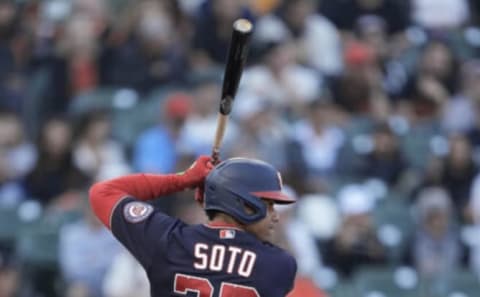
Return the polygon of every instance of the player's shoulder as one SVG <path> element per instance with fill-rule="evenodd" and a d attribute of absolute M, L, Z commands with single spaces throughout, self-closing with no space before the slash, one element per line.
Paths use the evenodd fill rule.
<path fill-rule="evenodd" d="M 115 233 L 121 231 L 129 233 L 134 232 L 138 232 L 139 229 L 154 229 L 158 232 L 165 234 L 168 234 L 184 226 L 183 222 L 176 218 L 170 216 L 165 213 L 152 204 L 144 201 L 140 201 L 130 197 L 124 197 L 116 206 L 113 214 L 111 220 L 112 231 Z"/>
<path fill-rule="evenodd" d="M 280 284 L 285 284 L 287 293 L 293 285 L 293 281 L 295 278 L 297 271 L 297 264 L 295 259 L 291 253 L 286 250 L 279 247 L 275 245 L 268 243 L 263 243 L 262 256 L 259 260 L 260 260 L 260 265 L 266 274 L 270 276 L 272 282 Z"/>
<path fill-rule="evenodd" d="M 262 245 L 263 250 L 264 248 L 264 253 L 270 257 L 271 258 L 275 259 L 275 261 L 280 261 L 289 262 L 290 264 L 294 264 L 297 262 L 296 261 L 292 254 L 288 251 L 274 244 L 267 242 L 263 242 Z"/>

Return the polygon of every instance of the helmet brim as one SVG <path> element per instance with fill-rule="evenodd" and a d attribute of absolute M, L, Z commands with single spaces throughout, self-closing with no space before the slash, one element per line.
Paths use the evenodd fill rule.
<path fill-rule="evenodd" d="M 264 199 L 270 200 L 274 200 L 275 203 L 280 204 L 288 204 L 296 202 L 296 199 L 286 194 L 281 191 L 260 191 L 258 192 L 252 192 L 251 194 L 255 195 L 257 197 Z"/>

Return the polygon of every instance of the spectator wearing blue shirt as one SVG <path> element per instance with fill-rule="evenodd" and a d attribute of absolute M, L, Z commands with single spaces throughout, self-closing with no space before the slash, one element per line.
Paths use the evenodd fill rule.
<path fill-rule="evenodd" d="M 176 92 L 169 95 L 162 104 L 161 109 L 161 119 L 158 124 L 146 130 L 140 134 L 134 146 L 132 161 L 134 169 L 139 172 L 160 173 L 166 173 L 173 172 L 176 167 L 176 163 L 178 159 L 178 154 L 182 152 L 179 147 L 180 139 L 180 134 L 185 122 L 186 118 L 190 113 L 192 106 L 190 94 L 180 92 Z"/>
<path fill-rule="evenodd" d="M 107 229 L 105 229 L 92 213 L 89 207 L 84 205 L 84 216 L 78 221 L 74 223 L 65 225 L 61 228 L 59 238 L 59 261 L 63 278 L 67 286 L 67 290 L 71 295 L 74 292 L 83 292 L 87 293 L 89 297 L 101 297 L 103 280 L 116 255 L 121 251 L 121 247 Z"/>

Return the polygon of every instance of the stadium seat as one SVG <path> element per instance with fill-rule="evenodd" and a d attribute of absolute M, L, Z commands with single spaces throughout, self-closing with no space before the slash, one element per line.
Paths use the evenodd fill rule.
<path fill-rule="evenodd" d="M 19 218 L 17 214 L 17 207 L 2 207 L 0 210 L 0 245 L 5 248 L 9 249 L 13 247 L 15 243 L 15 238 L 18 231 L 20 227 L 20 222 Z"/>
<path fill-rule="evenodd" d="M 458 296 L 465 297 L 475 297 L 480 296 L 480 282 L 478 278 L 471 272 L 467 270 L 462 270 L 460 271 L 453 271 L 444 277 L 437 280 L 439 281 L 423 281 L 424 285 L 432 297 L 454 297 Z"/>
<path fill-rule="evenodd" d="M 415 297 L 420 296 L 420 290 L 414 270 L 409 269 L 407 274 L 400 271 L 402 268 L 372 267 L 362 267 L 355 273 L 353 283 L 353 296 L 360 297 L 378 296 L 389 297 Z"/>
<path fill-rule="evenodd" d="M 115 88 L 109 88 L 105 87 L 87 91 L 81 94 L 72 99 L 72 101 L 69 107 L 69 113 L 73 115 L 79 115 L 83 114 L 92 110 L 100 109 L 104 109 L 109 110 L 112 108 L 114 95 L 116 90 Z"/>
<path fill-rule="evenodd" d="M 374 127 L 375 123 L 371 118 L 357 115 L 358 116 L 353 117 L 346 128 L 345 127 L 345 132 L 348 137 L 349 138 L 353 138 L 354 136 L 370 134 L 372 131 Z"/>
<path fill-rule="evenodd" d="M 379 238 L 383 245 L 387 246 L 388 258 L 391 264 L 398 264 L 403 256 L 414 227 L 408 205 L 397 197 L 388 197 L 379 202 L 373 213 L 373 217 Z"/>
<path fill-rule="evenodd" d="M 170 92 L 178 91 L 181 89 L 177 89 L 171 86 L 164 86 L 153 90 L 150 94 L 149 94 L 140 102 L 131 108 L 113 110 L 112 119 L 112 131 L 113 137 L 124 145 L 129 148 L 133 145 L 136 139 L 142 131 L 156 124 L 160 119 L 161 102 L 166 98 Z"/>
<path fill-rule="evenodd" d="M 40 127 L 46 116 L 49 112 L 51 98 L 45 98 L 48 91 L 48 85 L 51 79 L 52 74 L 47 68 L 43 67 L 31 74 L 26 91 L 25 99 L 23 102 L 23 108 L 22 117 L 27 135 L 33 139 L 35 139 L 40 131 Z"/>
<path fill-rule="evenodd" d="M 56 267 L 58 259 L 58 228 L 52 228 L 40 222 L 37 224 L 33 224 L 22 229 L 17 236 L 16 249 L 20 261 L 27 266 L 44 267 Z"/>
<path fill-rule="evenodd" d="M 333 297 L 357 297 L 354 293 L 353 286 L 350 282 L 346 281 L 340 281 L 332 288 L 328 290 L 327 289 L 328 296 Z"/>
<path fill-rule="evenodd" d="M 405 154 L 406 160 L 411 167 L 415 169 L 424 169 L 427 164 L 429 157 L 432 153 L 437 154 L 443 149 L 442 144 L 443 144 L 439 125 L 435 121 L 430 123 L 427 123 L 413 127 L 408 133 L 401 138 L 401 144 L 402 150 Z"/>
<path fill-rule="evenodd" d="M 62 281 L 61 275 L 58 263 L 58 229 L 40 220 L 24 225 L 17 236 L 16 245 L 16 252 L 17 258 L 20 262 L 22 273 L 22 286 L 31 288 L 43 296 L 59 297 L 65 295 L 57 293 L 58 287 Z"/>

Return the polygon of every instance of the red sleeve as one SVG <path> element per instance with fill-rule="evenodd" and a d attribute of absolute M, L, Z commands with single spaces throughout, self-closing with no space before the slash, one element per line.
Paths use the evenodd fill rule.
<path fill-rule="evenodd" d="M 115 207 L 120 200 L 125 197 L 132 197 L 141 200 L 149 200 L 174 193 L 185 189 L 191 186 L 183 175 L 173 174 L 166 175 L 144 174 L 133 174 L 114 179 L 100 182 L 93 185 L 89 192 L 89 197 L 91 206 L 95 214 L 107 228 L 111 228 L 110 223 L 110 219 Z"/>

